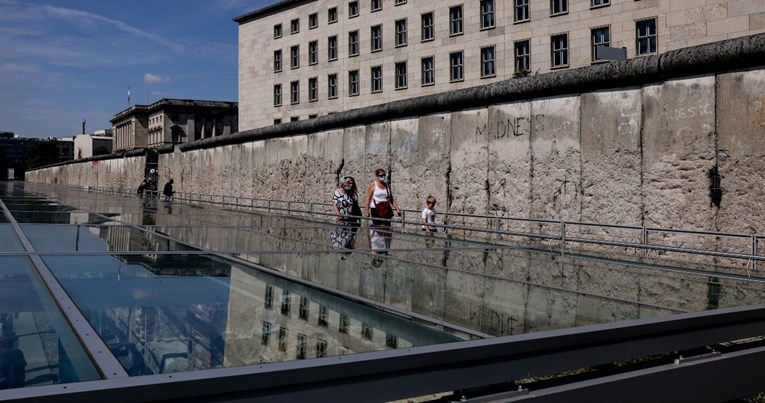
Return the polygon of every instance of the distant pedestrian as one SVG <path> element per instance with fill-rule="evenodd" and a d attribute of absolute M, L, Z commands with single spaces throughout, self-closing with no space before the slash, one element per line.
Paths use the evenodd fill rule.
<path fill-rule="evenodd" d="M 422 230 L 429 234 L 437 232 L 437 228 L 435 224 L 436 211 L 435 213 L 436 198 L 430 194 L 426 199 L 426 207 L 422 211 L 421 216 L 422 224 Z"/>
<path fill-rule="evenodd" d="M 175 192 L 173 190 L 173 184 L 174 182 L 172 178 L 164 185 L 163 192 L 163 200 L 166 201 L 170 201 L 173 196 Z"/>
<path fill-rule="evenodd" d="M 399 207 L 390 189 L 390 186 L 386 182 L 387 177 L 384 169 L 380 168 L 375 171 L 375 179 L 369 184 L 365 201 L 366 216 L 373 218 L 373 225 L 381 225 L 390 226 L 390 220 L 393 216 L 393 208 L 395 208 L 399 216 L 401 214 Z"/>
<path fill-rule="evenodd" d="M 137 190 L 137 194 L 139 197 L 143 197 L 144 193 L 148 187 L 149 186 L 149 182 L 148 178 L 144 178 L 142 182 L 139 186 Z"/>

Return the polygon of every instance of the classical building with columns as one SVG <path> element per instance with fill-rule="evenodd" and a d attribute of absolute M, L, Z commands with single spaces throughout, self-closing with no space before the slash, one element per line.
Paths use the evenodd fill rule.
<path fill-rule="evenodd" d="M 407 0 L 289 0 L 259 9 L 233 19 L 239 24 L 239 123 L 242 130 L 315 117 L 341 111 L 478 85 L 506 79 L 605 62 L 602 50 L 608 51 L 606 58 L 633 58 L 765 31 L 765 2 L 745 0 L 482 0 L 425 1 Z"/>
<path fill-rule="evenodd" d="M 150 105 L 134 105 L 116 114 L 111 121 L 113 127 L 115 151 L 149 147 L 157 147 L 168 144 L 179 144 L 232 133 L 238 131 L 238 109 L 237 102 L 172 99 L 164 98 Z"/>

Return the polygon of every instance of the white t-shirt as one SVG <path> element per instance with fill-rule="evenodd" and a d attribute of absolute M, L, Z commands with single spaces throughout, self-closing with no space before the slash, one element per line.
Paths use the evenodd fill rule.
<path fill-rule="evenodd" d="M 422 212 L 421 216 L 425 221 L 428 225 L 429 230 L 431 231 L 435 231 L 438 229 L 434 226 L 435 224 L 435 218 L 436 214 L 435 210 L 430 209 L 426 207 Z M 422 227 L 423 231 L 425 229 L 425 225 L 423 225 Z"/>

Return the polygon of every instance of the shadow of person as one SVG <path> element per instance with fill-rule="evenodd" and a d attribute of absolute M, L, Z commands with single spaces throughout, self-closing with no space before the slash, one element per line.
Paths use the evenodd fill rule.
<path fill-rule="evenodd" d="M 0 339 L 0 389 L 20 388 L 25 386 L 25 377 L 26 373 L 25 369 L 27 364 L 23 352 L 14 347 L 16 336 L 7 336 Z"/>

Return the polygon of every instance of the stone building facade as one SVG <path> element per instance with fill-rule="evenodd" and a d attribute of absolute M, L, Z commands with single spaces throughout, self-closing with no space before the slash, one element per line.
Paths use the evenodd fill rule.
<path fill-rule="evenodd" d="M 281 2 L 235 18 L 239 26 L 239 81 L 240 129 L 245 130 L 404 99 L 500 81 L 516 76 L 591 65 L 602 61 L 596 60 L 595 49 L 598 45 L 625 49 L 628 58 L 654 54 L 700 44 L 765 32 L 765 2 L 744 0 L 715 1 L 709 0 L 489 0 L 434 2 L 407 0 L 297 0 Z"/>
<path fill-rule="evenodd" d="M 237 102 L 174 99 L 162 99 L 150 105 L 136 105 L 118 113 L 111 121 L 114 126 L 115 150 L 127 150 L 146 147 L 158 147 L 168 144 L 181 144 L 232 133 L 238 131 L 238 111 Z"/>

